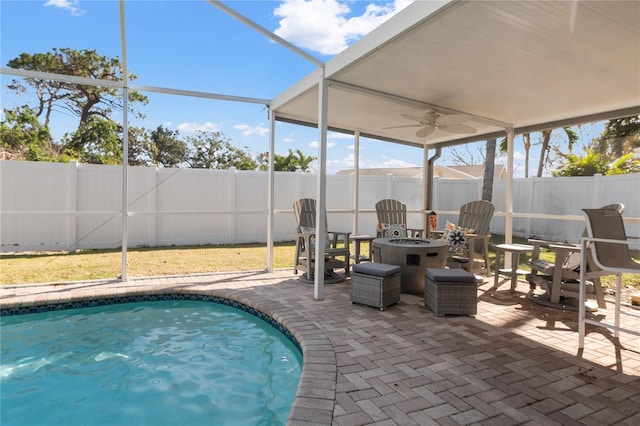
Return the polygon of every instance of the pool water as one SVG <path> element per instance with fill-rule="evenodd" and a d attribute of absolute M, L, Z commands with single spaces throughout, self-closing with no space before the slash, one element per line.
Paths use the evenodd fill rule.
<path fill-rule="evenodd" d="M 300 351 L 283 334 L 261 319 L 239 309 L 221 304 L 201 301 L 174 300 L 133 303 L 1 317 L 0 422 L 3 426 L 17 425 L 274 425 L 286 423 L 298 385 L 302 363 Z"/>

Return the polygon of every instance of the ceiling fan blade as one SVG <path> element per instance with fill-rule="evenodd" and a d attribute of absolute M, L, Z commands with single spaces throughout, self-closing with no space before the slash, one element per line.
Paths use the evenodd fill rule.
<path fill-rule="evenodd" d="M 401 114 L 401 116 L 410 120 L 418 122 L 421 122 L 424 118 L 415 115 L 409 114 Z"/>
<path fill-rule="evenodd" d="M 453 125 L 462 123 L 471 119 L 467 114 L 453 114 L 451 115 L 445 115 L 439 116 L 436 120 L 437 125 Z"/>
<path fill-rule="evenodd" d="M 402 128 L 415 127 L 419 127 L 422 125 L 418 124 L 412 124 L 410 125 L 402 125 L 386 127 L 382 128 L 383 129 L 389 129 Z"/>
<path fill-rule="evenodd" d="M 470 126 L 462 124 L 444 124 L 438 127 L 438 128 L 442 130 L 450 133 L 461 134 L 471 134 L 476 133 L 476 129 Z"/>
<path fill-rule="evenodd" d="M 416 132 L 416 136 L 420 138 L 423 138 L 431 134 L 435 129 L 435 127 L 433 126 L 424 126 Z"/>

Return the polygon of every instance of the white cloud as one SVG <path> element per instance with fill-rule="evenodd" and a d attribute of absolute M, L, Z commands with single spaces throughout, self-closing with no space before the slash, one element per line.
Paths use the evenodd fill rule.
<path fill-rule="evenodd" d="M 309 145 L 310 148 L 315 148 L 317 149 L 319 145 L 319 142 L 317 141 L 312 141 Z M 336 146 L 336 143 L 334 142 L 328 142 L 327 144 L 327 148 L 332 148 Z"/>
<path fill-rule="evenodd" d="M 514 152 L 514 160 L 525 160 L 525 154 L 519 151 L 515 151 L 517 152 Z"/>
<path fill-rule="evenodd" d="M 346 134 L 348 133 L 334 132 L 327 132 L 327 138 L 330 139 L 354 139 L 354 135 Z"/>
<path fill-rule="evenodd" d="M 279 26 L 274 32 L 279 36 L 298 46 L 327 55 L 334 55 L 344 50 L 347 46 L 372 30 L 412 2 L 414 0 L 396 0 L 392 2 L 377 2 L 369 4 L 361 16 L 348 16 L 351 12 L 348 2 L 333 0 L 286 0 L 274 10 L 274 15 L 280 18 Z"/>
<path fill-rule="evenodd" d="M 46 7 L 50 6 L 60 8 L 69 11 L 72 15 L 79 16 L 84 14 L 87 11 L 78 7 L 80 1 L 76 0 L 47 0 L 44 5 Z"/>
<path fill-rule="evenodd" d="M 209 131 L 219 131 L 219 127 L 218 124 L 209 122 L 201 123 L 197 123 L 193 122 L 191 123 L 183 123 L 178 125 L 177 128 L 180 131 L 186 132 Z"/>
<path fill-rule="evenodd" d="M 233 125 L 234 129 L 241 130 L 243 136 L 247 137 L 256 134 L 262 136 L 268 135 L 269 129 L 260 125 L 253 127 L 246 124 L 240 124 L 238 125 Z"/>
<path fill-rule="evenodd" d="M 361 169 L 370 168 L 400 168 L 417 167 L 420 165 L 413 163 L 398 159 L 390 158 L 382 158 L 382 159 L 378 161 L 361 161 L 360 166 Z"/>
<path fill-rule="evenodd" d="M 342 165 L 344 166 L 344 168 L 350 169 L 349 168 L 353 169 L 355 164 L 355 157 L 353 153 L 349 153 L 342 161 Z"/>

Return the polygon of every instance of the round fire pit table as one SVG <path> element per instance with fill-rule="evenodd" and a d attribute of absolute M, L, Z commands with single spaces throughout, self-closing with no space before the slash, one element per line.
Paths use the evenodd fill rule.
<path fill-rule="evenodd" d="M 372 241 L 373 258 L 374 262 L 401 266 L 401 293 L 424 294 L 424 276 L 426 268 L 445 268 L 448 247 L 446 242 L 440 240 L 417 238 L 379 238 Z"/>

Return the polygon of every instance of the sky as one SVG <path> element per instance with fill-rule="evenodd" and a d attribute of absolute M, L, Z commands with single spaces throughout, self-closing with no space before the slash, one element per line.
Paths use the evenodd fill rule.
<path fill-rule="evenodd" d="M 126 20 L 127 60 L 129 71 L 138 77 L 134 84 L 264 99 L 272 99 L 315 69 L 316 65 L 278 44 L 204 0 L 181 1 L 137 0 L 125 2 Z M 0 60 L 3 66 L 22 53 L 46 53 L 54 48 L 95 49 L 100 55 L 122 58 L 119 17 L 119 2 L 115 0 L 0 0 Z M 257 1 L 227 0 L 226 5 L 325 63 L 414 0 L 383 1 L 305 0 Z M 149 105 L 139 107 L 145 118 L 129 117 L 130 125 L 152 130 L 160 126 L 179 131 L 181 136 L 190 136 L 199 130 L 219 131 L 236 146 L 254 154 L 268 151 L 269 127 L 266 107 L 262 105 L 174 96 L 144 92 L 150 99 Z M 422 165 L 422 151 L 416 148 L 361 138 L 360 145 L 360 168 L 401 167 L 418 167 Z M 319 134 L 316 129 L 276 122 L 275 152 L 284 155 L 290 150 L 301 150 L 306 156 L 317 156 Z M 329 132 L 327 151 L 327 174 L 354 167 L 354 136 Z M 484 142 L 444 150 L 436 165 L 456 165 L 455 154 L 474 164 L 482 164 Z M 5 88 L 12 76 L 2 75 L 2 110 L 24 104 L 25 97 L 17 97 Z M 521 136 L 516 136 L 513 174 L 517 177 L 524 176 L 524 152 Z M 70 128 L 71 118 L 60 113 L 50 129 L 57 140 Z M 600 132 L 602 124 L 584 125 L 580 130 L 583 135 L 578 145 L 584 144 Z M 539 147 L 534 145 L 531 152 L 530 175 L 535 175 L 539 156 Z M 553 138 L 562 145 L 562 132 L 554 132 Z M 540 139 L 540 134 L 532 134 L 532 144 Z M 506 164 L 505 157 L 496 159 L 498 164 Z"/>

